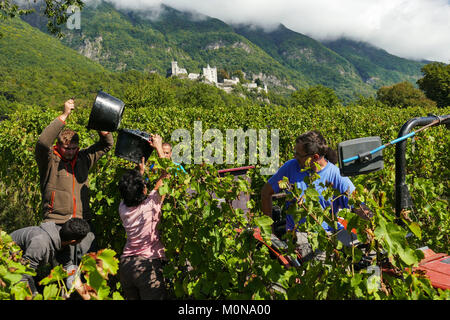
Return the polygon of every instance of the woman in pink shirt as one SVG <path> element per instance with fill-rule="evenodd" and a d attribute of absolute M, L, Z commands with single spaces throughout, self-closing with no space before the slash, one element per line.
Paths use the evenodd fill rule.
<path fill-rule="evenodd" d="M 122 199 L 119 208 L 119 213 L 127 235 L 127 241 L 120 259 L 119 271 L 120 281 L 124 291 L 125 300 L 152 300 L 167 298 L 162 270 L 163 261 L 165 258 L 163 245 L 160 238 L 157 226 L 161 218 L 161 209 L 164 196 L 160 196 L 158 190 L 167 174 L 163 173 L 157 182 L 153 190 L 149 192 L 143 178 L 145 168 L 144 157 L 139 165 L 139 170 L 129 170 L 124 173 L 119 182 L 119 189 Z M 162 141 L 160 135 L 153 135 L 149 144 L 157 150 L 159 157 L 163 158 Z"/>

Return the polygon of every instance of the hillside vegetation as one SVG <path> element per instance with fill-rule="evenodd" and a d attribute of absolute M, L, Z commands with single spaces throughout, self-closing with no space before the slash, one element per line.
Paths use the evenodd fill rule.
<path fill-rule="evenodd" d="M 260 210 L 260 191 L 268 176 L 260 175 L 261 163 L 249 173 L 252 180 L 251 184 L 231 179 L 219 181 L 216 170 L 227 165 L 183 164 L 190 174 L 175 173 L 167 186 L 160 191 L 168 195 L 163 210 L 162 234 L 170 262 L 166 270 L 173 296 L 179 298 L 214 299 L 303 299 L 436 299 L 438 293 L 423 279 L 402 271 L 418 261 L 421 256 L 415 249 L 426 245 L 437 252 L 448 249 L 450 226 L 448 214 L 448 176 L 447 155 L 450 139 L 445 126 L 438 126 L 421 133 L 407 145 L 407 181 L 416 209 L 407 216 L 407 224 L 403 229 L 394 224 L 394 147 L 388 148 L 384 151 L 385 169 L 352 179 L 359 191 L 357 198 L 370 206 L 376 217 L 370 224 L 362 220 L 351 220 L 361 240 L 376 245 L 377 250 L 388 250 L 398 274 L 404 276 L 408 282 L 384 274 L 383 281 L 386 291 L 374 290 L 366 278 L 371 276 L 364 271 L 352 271 L 351 264 L 353 260 L 330 260 L 331 266 L 309 263 L 298 269 L 285 269 L 275 260 L 271 259 L 267 249 L 258 249 L 256 241 L 248 233 L 238 234 L 235 229 L 258 225 L 263 230 L 270 229 L 271 220 L 264 219 Z M 223 132 L 224 146 L 226 129 L 279 129 L 279 146 L 280 164 L 291 158 L 295 137 L 304 131 L 319 129 L 332 145 L 348 139 L 379 135 L 384 143 L 396 137 L 399 129 L 408 119 L 430 113 L 448 113 L 450 109 L 422 108 L 417 107 L 380 109 L 376 106 L 336 106 L 332 108 L 317 106 L 308 108 L 272 106 L 217 105 L 213 108 L 195 103 L 189 107 L 168 106 L 154 107 L 150 100 L 143 102 L 146 92 L 137 92 L 128 101 L 121 127 L 161 134 L 165 141 L 171 141 L 172 134 L 176 129 L 185 128 L 193 136 L 194 121 L 201 121 L 203 131 L 214 128 Z M 37 106 L 29 106 L 9 115 L 11 119 L 0 122 L 0 227 L 8 232 L 24 226 L 39 224 L 41 220 L 38 175 L 33 151 L 37 138 L 45 126 L 61 112 Z M 126 240 L 117 209 L 120 201 L 117 184 L 123 170 L 135 165 L 114 156 L 114 149 L 100 160 L 89 176 L 92 193 L 91 207 L 95 213 L 93 224 L 100 248 L 109 248 L 120 254 Z M 97 134 L 86 129 L 90 108 L 77 107 L 67 125 L 80 133 L 82 143 L 81 147 L 86 147 L 98 139 Z M 317 203 L 308 207 L 319 222 L 310 221 L 307 225 L 317 232 L 319 246 L 332 258 L 336 243 L 331 247 L 320 226 L 321 221 L 328 218 Z M 213 196 L 215 194 L 231 203 L 241 191 L 250 192 L 251 200 L 248 205 L 253 215 L 245 217 L 242 211 L 230 209 L 228 205 L 220 206 Z M 271 290 L 271 285 L 275 282 L 287 289 L 285 293 Z M 413 221 L 411 228 L 417 235 L 406 239 L 407 227 Z M 388 230 L 395 230 L 395 238 L 384 238 Z M 328 275 L 326 282 L 316 281 L 323 272 Z M 192 269 L 185 273 L 186 259 L 190 261 Z M 376 238 L 366 238 L 366 233 L 375 232 Z M 296 284 L 295 277 L 302 277 L 302 284 Z M 355 251 L 352 259 L 358 259 L 359 251 Z M 203 149 L 211 143 L 203 140 Z M 340 212 L 349 219 L 353 217 Z M 112 276 L 112 283 L 118 279 Z"/>
<path fill-rule="evenodd" d="M 103 39 L 115 40 L 101 45 L 113 54 L 87 58 L 23 21 L 14 19 L 0 22 L 0 117 L 0 299 L 64 299 L 61 294 L 66 273 L 61 267 L 44 271 L 43 291 L 33 298 L 25 283 L 19 281 L 23 273 L 33 274 L 20 260 L 20 251 L 6 235 L 17 229 L 41 223 L 42 218 L 38 171 L 34 154 L 35 144 L 43 129 L 61 113 L 64 102 L 74 95 L 76 107 L 66 125 L 79 133 L 81 149 L 97 142 L 98 134 L 86 128 L 95 96 L 99 88 L 126 102 L 121 127 L 159 134 L 175 146 L 181 141 L 172 136 L 177 129 L 185 129 L 193 140 L 195 126 L 200 123 L 202 140 L 196 151 L 203 155 L 215 145 L 214 152 L 225 154 L 227 129 L 257 130 L 259 137 L 267 133 L 268 150 L 277 143 L 269 136 L 278 129 L 279 166 L 293 157 L 295 137 L 309 130 L 321 130 L 331 147 L 350 139 L 379 135 L 384 144 L 395 139 L 404 123 L 414 117 L 449 114 L 448 65 L 432 63 L 423 68 L 425 75 L 418 89 L 406 81 L 380 88 L 376 97 L 361 97 L 345 105 L 333 89 L 322 85 L 309 86 L 284 95 L 246 90 L 238 84 L 232 94 L 202 82 L 173 78 L 147 71 L 158 64 L 164 71 L 165 60 L 133 60 L 140 50 L 128 51 L 131 42 L 135 48 L 147 34 L 148 22 L 108 7 L 100 21 Z M 447 126 L 441 125 L 426 129 L 408 140 L 406 154 L 406 181 L 415 207 L 398 215 L 395 211 L 395 147 L 383 149 L 384 169 L 366 175 L 351 177 L 357 191 L 350 199 L 352 205 L 367 204 L 375 214 L 372 220 L 362 220 L 346 209 L 339 212 L 356 231 L 359 241 L 376 254 L 367 265 L 378 270 L 387 265 L 390 271 L 381 271 L 379 276 L 357 266 L 364 254 L 360 247 L 342 247 L 334 236 L 325 233 L 321 222 L 336 226 L 338 216 L 322 210 L 314 189 L 307 189 L 303 206 L 297 201 L 292 214 L 307 219 L 299 231 L 307 232 L 312 247 L 325 253 L 325 263 L 310 259 L 297 268 L 285 268 L 252 236 L 253 228 L 259 228 L 265 241 L 269 241 L 273 220 L 261 213 L 260 189 L 270 176 L 262 174 L 263 160 L 260 153 L 254 168 L 248 172 L 251 182 L 229 176 L 219 178 L 218 169 L 251 164 L 246 144 L 244 162 L 224 163 L 182 163 L 188 173 L 179 172 L 171 161 L 150 157 L 156 170 L 167 169 L 171 176 L 159 191 L 166 196 L 162 210 L 163 217 L 160 228 L 168 262 L 164 269 L 170 295 L 173 299 L 384 299 L 450 299 L 450 292 L 433 288 L 427 278 L 411 271 L 423 257 L 420 247 L 427 246 L 436 252 L 448 252 L 450 238 L 448 153 L 450 142 Z M 117 273 L 118 260 L 127 239 L 118 212 L 120 200 L 118 182 L 125 168 L 134 168 L 135 164 L 115 156 L 114 146 L 89 172 L 92 210 L 95 214 L 92 223 L 100 251 L 83 257 L 85 279 L 94 291 L 92 299 L 121 299 Z M 290 65 L 301 69 L 300 58 L 268 50 L 233 32 L 228 26 L 217 20 L 191 21 L 192 25 L 182 18 L 154 27 L 146 45 L 158 47 L 160 38 L 164 47 L 158 49 L 164 59 L 185 57 L 186 66 L 199 67 L 197 58 L 205 62 L 227 51 L 232 59 L 230 65 L 240 59 L 239 51 L 250 50 L 281 72 Z M 196 46 L 203 47 L 209 43 L 197 33 L 180 31 L 184 28 L 200 31 L 213 25 L 222 31 L 214 38 L 218 48 L 196 53 Z M 315 44 L 315 52 L 327 53 L 322 58 L 345 64 L 344 70 L 355 79 L 363 72 L 324 46 Z M 241 192 L 249 193 L 248 215 L 231 205 Z M 205 135 L 208 128 L 223 134 L 214 142 Z M 305 81 L 314 68 L 305 67 L 298 81 Z M 351 92 L 360 92 L 350 79 L 345 85 Z M 315 68 L 334 76 L 316 60 Z M 286 53 L 291 51 L 290 40 L 283 43 Z M 265 48 L 271 47 L 270 41 L 280 38 L 265 38 Z M 149 183 L 153 184 L 159 175 L 149 174 Z M 134 64 L 138 70 L 116 66 Z M 230 37 L 222 48 L 224 31 Z M 295 254 L 290 244 L 284 254 Z M 162 52 L 177 52 L 167 58 Z M 289 245 L 294 239 L 288 235 L 285 239 Z M 299 197 L 296 189 L 288 197 Z M 285 198 L 277 202 L 283 207 Z M 119 133 L 113 131 L 116 142 Z M 368 75 L 373 66 L 367 65 Z"/>
<path fill-rule="evenodd" d="M 180 66 L 193 73 L 199 73 L 207 64 L 220 70 L 225 70 L 230 74 L 238 70 L 245 72 L 248 80 L 261 79 L 274 92 L 289 95 L 294 88 L 298 89 L 320 84 L 334 89 L 341 100 L 349 102 L 359 95 L 374 95 L 378 88 L 405 80 L 414 82 L 421 76 L 420 69 L 425 63 L 412 61 L 396 57 L 373 47 L 348 40 L 340 40 L 330 43 L 321 43 L 300 33 L 295 32 L 281 25 L 275 30 L 267 32 L 252 26 L 231 26 L 217 19 L 178 11 L 164 5 L 159 15 L 154 11 L 133 11 L 117 10 L 112 4 L 97 1 L 95 5 L 86 4 L 81 13 L 81 30 L 63 30 L 66 35 L 62 42 L 110 70 L 121 71 L 134 69 L 142 71 L 155 71 L 164 76 L 172 60 L 178 61 Z M 34 26 L 46 31 L 45 21 L 36 15 L 23 17 Z"/>

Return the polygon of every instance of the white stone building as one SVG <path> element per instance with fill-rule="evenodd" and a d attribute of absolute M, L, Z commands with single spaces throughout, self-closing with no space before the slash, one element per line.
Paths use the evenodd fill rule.
<path fill-rule="evenodd" d="M 206 81 L 216 84 L 218 83 L 217 76 L 217 69 L 216 67 L 212 68 L 208 64 L 206 68 L 203 68 L 203 75 Z"/>
<path fill-rule="evenodd" d="M 171 75 L 174 76 L 184 75 L 188 75 L 187 70 L 183 68 L 179 68 L 178 65 L 177 61 L 172 61 L 171 66 L 172 64 L 172 70 Z"/>

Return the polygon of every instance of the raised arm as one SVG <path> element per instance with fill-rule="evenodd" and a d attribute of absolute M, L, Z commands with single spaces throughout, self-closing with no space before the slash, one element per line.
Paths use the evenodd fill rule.
<path fill-rule="evenodd" d="M 65 126 L 65 122 L 74 108 L 75 108 L 74 101 L 73 99 L 70 99 L 65 102 L 64 106 L 64 110 L 62 114 L 56 118 L 44 129 L 39 137 L 35 147 L 35 156 L 39 167 L 46 164 L 48 159 L 48 154 L 54 143 L 58 135 Z"/>
<path fill-rule="evenodd" d="M 103 131 L 98 131 L 99 137 L 99 141 L 95 143 L 89 147 L 83 150 L 87 156 L 90 162 L 89 167 L 90 168 L 104 155 L 112 149 L 114 142 L 113 138 L 112 133 Z"/>
<path fill-rule="evenodd" d="M 162 140 L 161 136 L 152 134 L 149 143 L 152 147 L 156 149 L 159 158 L 165 158 L 164 153 L 162 147 Z M 154 190 L 158 190 L 163 184 L 163 180 L 168 177 L 169 177 L 169 174 L 165 171 L 163 171 L 156 183 L 153 189 Z M 138 165 L 139 172 L 143 175 L 144 175 L 146 168 L 145 162 L 145 158 L 143 156 L 141 160 L 141 161 Z M 164 194 L 162 197 L 162 201 L 164 200 L 165 196 Z"/>
<path fill-rule="evenodd" d="M 149 142 L 152 147 L 156 149 L 158 154 L 159 158 L 165 158 L 162 146 L 162 140 L 161 136 L 157 135 L 151 135 L 151 139 Z M 169 177 L 169 174 L 165 171 L 163 171 L 156 183 L 154 189 L 154 190 L 158 190 L 163 184 L 163 180 L 168 177 Z M 162 201 L 164 200 L 165 196 L 164 194 L 162 197 Z"/>
<path fill-rule="evenodd" d="M 59 116 L 60 120 L 63 122 L 65 122 L 70 114 L 71 114 L 72 110 L 74 110 L 75 106 L 75 103 L 73 98 L 67 100 L 64 105 L 64 109 L 63 114 Z"/>
<path fill-rule="evenodd" d="M 155 148 L 160 158 L 164 158 L 164 152 L 162 146 L 162 137 L 156 134 L 155 135 L 151 134 L 151 139 L 149 140 L 149 144 L 154 148 Z"/>

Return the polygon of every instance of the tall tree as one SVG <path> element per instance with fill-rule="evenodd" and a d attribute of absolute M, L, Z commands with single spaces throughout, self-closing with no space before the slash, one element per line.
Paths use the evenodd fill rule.
<path fill-rule="evenodd" d="M 317 85 L 307 88 L 309 89 L 300 89 L 292 93 L 290 99 L 290 104 L 293 106 L 297 106 L 312 107 L 318 105 L 322 106 L 331 107 L 341 104 L 340 100 L 333 89 L 326 87 L 322 85 Z"/>
<path fill-rule="evenodd" d="M 438 107 L 450 106 L 450 64 L 440 63 L 437 62 L 425 65 L 421 70 L 425 76 L 417 81 L 418 86 L 419 84 L 420 89 L 424 91 L 427 97 L 432 100 L 436 101 Z"/>
<path fill-rule="evenodd" d="M 421 107 L 434 106 L 436 105 L 436 103 L 426 98 L 425 94 L 420 90 L 414 87 L 413 84 L 407 81 L 403 81 L 392 86 L 388 86 L 382 87 L 377 91 L 377 99 L 381 102 L 389 106 L 396 107 L 421 106 Z"/>

